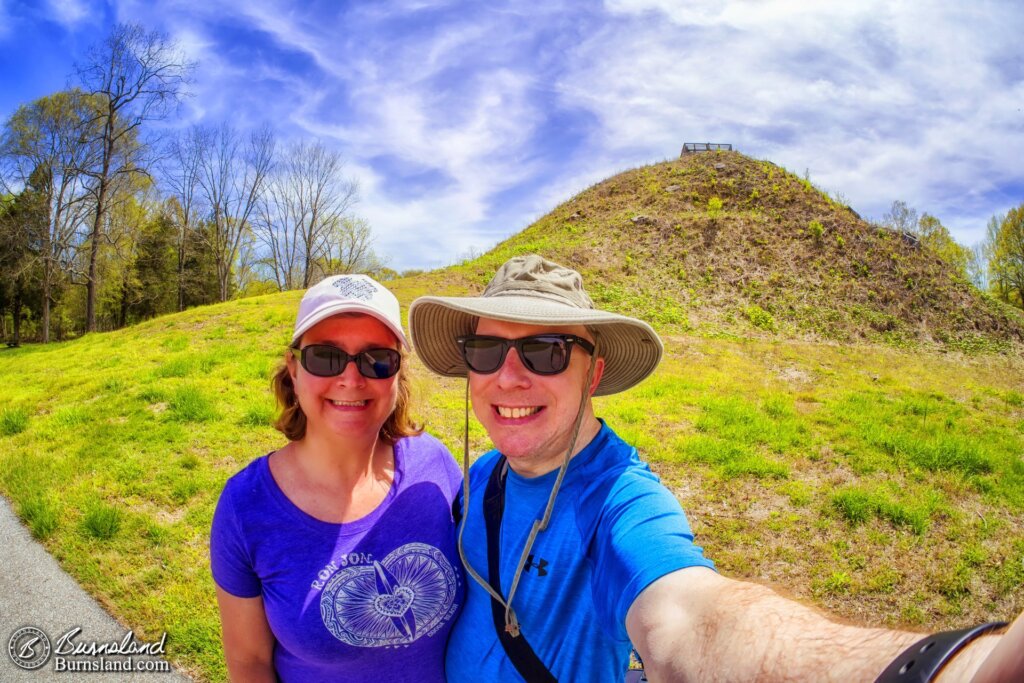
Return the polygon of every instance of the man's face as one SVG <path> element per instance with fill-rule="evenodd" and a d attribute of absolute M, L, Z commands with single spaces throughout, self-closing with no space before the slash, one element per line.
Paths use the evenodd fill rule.
<path fill-rule="evenodd" d="M 591 360 L 590 354 L 578 346 L 574 346 L 567 370 L 555 375 L 541 375 L 533 373 L 524 366 L 516 349 L 510 348 L 502 366 L 492 374 L 469 373 L 469 383 L 474 412 L 498 450 L 504 454 L 513 470 L 524 476 L 537 476 L 556 469 L 560 464 L 568 447 Z M 477 325 L 476 334 L 516 339 L 533 335 L 557 333 L 572 334 L 593 341 L 586 329 L 581 326 L 550 327 L 481 319 Z M 604 359 L 598 359 L 593 379 L 589 388 L 577 451 L 594 436 L 596 421 L 589 398 L 599 381 L 604 367 Z"/>

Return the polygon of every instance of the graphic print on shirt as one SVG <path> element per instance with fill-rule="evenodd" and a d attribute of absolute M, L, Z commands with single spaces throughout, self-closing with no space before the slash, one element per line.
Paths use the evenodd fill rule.
<path fill-rule="evenodd" d="M 321 595 L 320 606 L 323 623 L 336 638 L 349 645 L 361 647 L 394 647 L 410 644 L 423 635 L 432 635 L 452 617 L 457 607 L 454 603 L 458 587 L 458 576 L 442 552 L 435 547 L 422 543 L 409 543 L 396 549 L 381 561 L 370 564 L 347 567 L 330 578 Z"/>

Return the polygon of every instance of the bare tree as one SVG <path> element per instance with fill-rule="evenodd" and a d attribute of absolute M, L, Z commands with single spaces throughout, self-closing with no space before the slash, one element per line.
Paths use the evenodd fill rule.
<path fill-rule="evenodd" d="M 203 155 L 207 153 L 204 147 L 211 137 L 195 126 L 170 140 L 162 170 L 162 179 L 171 196 L 170 209 L 177 230 L 175 247 L 177 251 L 177 310 L 182 311 L 185 306 L 187 246 L 189 233 L 197 230 L 204 209 L 200 184 Z"/>
<path fill-rule="evenodd" d="M 208 209 L 212 228 L 208 237 L 214 252 L 221 302 L 229 298 L 232 271 L 239 254 L 239 248 L 265 192 L 268 176 L 272 169 L 274 153 L 274 138 L 268 127 L 249 134 L 247 143 L 243 143 L 242 137 L 226 122 L 217 128 L 204 131 L 201 147 L 199 185 Z"/>
<path fill-rule="evenodd" d="M 380 258 L 372 249 L 373 235 L 369 225 L 364 219 L 345 217 L 335 226 L 329 239 L 329 246 L 324 259 L 318 263 L 318 277 L 334 274 L 353 273 L 364 273 L 375 274 L 386 265 L 386 261 Z"/>
<path fill-rule="evenodd" d="M 917 211 L 907 205 L 907 203 L 901 200 L 895 200 L 892 204 L 890 209 L 881 219 L 881 224 L 895 231 L 908 234 L 916 234 L 919 222 Z"/>
<path fill-rule="evenodd" d="M 122 178 L 145 173 L 148 165 L 141 127 L 147 122 L 164 118 L 175 109 L 184 94 L 194 66 L 163 33 L 149 32 L 135 24 L 117 24 L 105 39 L 91 49 L 85 63 L 76 67 L 79 82 L 96 103 L 95 113 L 86 130 L 100 149 L 96 164 L 81 169 L 92 177 L 95 207 L 93 225 L 89 235 L 90 247 L 87 278 L 86 331 L 95 331 L 96 266 L 111 187 Z"/>
<path fill-rule="evenodd" d="M 0 175 L 3 190 L 12 194 L 23 189 L 41 194 L 44 215 L 44 228 L 32 242 L 34 254 L 40 265 L 42 294 L 42 319 L 43 341 L 48 343 L 50 336 L 50 313 L 56 287 L 63 278 L 73 279 L 77 250 L 81 243 L 87 217 L 91 210 L 89 178 L 79 170 L 94 161 L 96 149 L 85 141 L 89 136 L 83 134 L 90 117 L 88 99 L 77 89 L 57 93 L 20 107 L 5 124 L 0 150 L 3 171 Z"/>
<path fill-rule="evenodd" d="M 356 182 L 342 176 L 344 165 L 340 152 L 329 149 L 319 142 L 308 144 L 304 141 L 291 145 L 270 181 L 255 224 L 257 235 L 269 253 L 265 263 L 272 269 L 279 290 L 307 288 L 322 262 L 330 258 L 333 240 L 350 207 L 357 201 L 358 187 Z"/>

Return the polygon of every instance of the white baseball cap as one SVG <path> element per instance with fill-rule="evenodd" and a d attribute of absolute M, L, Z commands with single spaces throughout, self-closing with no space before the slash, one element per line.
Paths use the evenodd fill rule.
<path fill-rule="evenodd" d="M 362 313 L 376 318 L 392 331 L 405 349 L 409 350 L 409 345 L 401 326 L 399 302 L 391 292 L 370 277 L 360 274 L 348 274 L 327 277 L 306 291 L 300 303 L 291 344 L 296 343 L 304 333 L 320 322 L 332 316 L 343 313 Z"/>

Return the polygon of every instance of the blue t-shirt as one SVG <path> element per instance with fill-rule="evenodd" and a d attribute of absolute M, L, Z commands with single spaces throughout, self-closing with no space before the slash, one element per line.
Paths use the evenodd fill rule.
<path fill-rule="evenodd" d="M 639 458 L 636 451 L 604 424 L 595 438 L 571 460 L 546 531 L 539 533 L 512 602 L 523 633 L 538 657 L 558 680 L 621 682 L 628 667 L 631 647 L 625 625 L 627 611 L 637 596 L 656 579 L 676 570 L 693 566 L 714 567 L 693 540 L 689 525 L 677 500 Z M 465 606 L 450 638 L 445 662 L 448 681 L 522 681 L 496 636 L 489 595 L 475 581 L 469 580 Z M 508 470 L 501 532 L 500 579 L 502 591 L 507 598 L 517 563 L 535 519 L 541 518 L 558 471 L 527 479 Z M 481 457 L 470 470 L 471 494 L 463 545 L 468 561 L 482 577 L 487 578 L 487 537 L 482 505 L 487 482 L 500 453 L 492 451 Z"/>
<path fill-rule="evenodd" d="M 289 500 L 273 479 L 266 456 L 257 459 L 227 481 L 213 518 L 210 547 L 213 578 L 222 589 L 237 597 L 262 597 L 268 621 L 276 641 L 272 660 L 281 681 L 444 681 L 444 645 L 463 598 L 463 574 L 455 543 L 451 503 L 459 488 L 462 475 L 446 448 L 436 439 L 426 434 L 399 439 L 394 446 L 395 478 L 383 502 L 366 517 L 344 525 L 324 522 L 306 514 Z"/>

